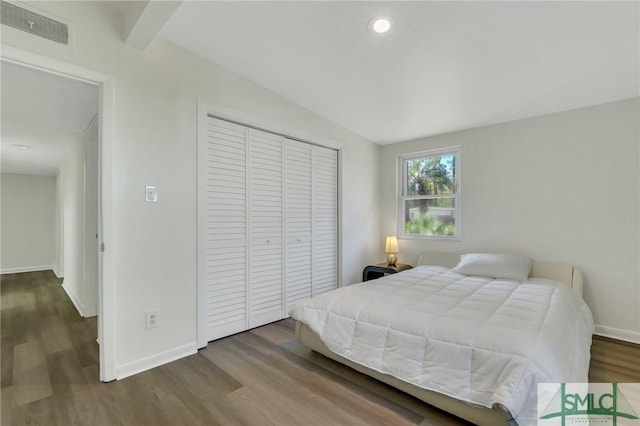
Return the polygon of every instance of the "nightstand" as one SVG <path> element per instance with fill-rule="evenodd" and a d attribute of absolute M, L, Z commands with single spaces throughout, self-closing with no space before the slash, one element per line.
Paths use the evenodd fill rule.
<path fill-rule="evenodd" d="M 405 264 L 396 263 L 396 265 L 390 265 L 385 262 L 374 265 L 369 265 L 364 268 L 363 273 L 363 282 L 366 281 L 382 277 L 386 275 L 392 274 L 413 268 L 411 265 Z"/>

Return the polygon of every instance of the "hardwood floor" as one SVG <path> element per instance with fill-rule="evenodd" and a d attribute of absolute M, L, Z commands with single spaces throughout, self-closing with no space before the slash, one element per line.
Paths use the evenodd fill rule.
<path fill-rule="evenodd" d="M 596 382 L 609 383 L 613 382 L 622 383 L 627 382 L 640 383 L 640 345 L 599 336 L 594 336 L 592 343 L 591 354 L 591 361 L 589 375 L 590 382 Z"/>
<path fill-rule="evenodd" d="M 72 410 L 64 399 L 75 386 L 97 383 L 99 362 L 98 347 L 96 343 L 96 318 L 84 319 L 79 315 L 61 286 L 61 280 L 56 279 L 51 271 L 19 274 L 1 275 L 1 315 L 0 319 L 1 339 L 1 371 L 0 382 L 1 392 L 0 419 L 3 424 L 44 424 L 56 418 L 50 414 L 56 403 L 59 410 Z"/>
<path fill-rule="evenodd" d="M 286 320 L 213 342 L 197 354 L 119 381 L 101 383 L 98 379 L 98 347 L 96 341 L 96 320 L 80 317 L 52 272 L 31 273 L 1 276 L 1 329 L 0 424 L 5 425 L 250 425 L 441 425 L 456 425 L 465 423 L 392 388 L 310 351 L 295 340 L 293 320 Z M 640 381 L 640 346 L 596 337 L 592 345 L 591 381 Z"/>

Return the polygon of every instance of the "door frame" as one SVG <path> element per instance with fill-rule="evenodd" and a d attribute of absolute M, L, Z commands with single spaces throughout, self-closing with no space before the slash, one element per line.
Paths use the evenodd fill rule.
<path fill-rule="evenodd" d="M 1 59 L 8 62 L 96 85 L 99 89 L 99 165 L 98 178 L 99 182 L 98 213 L 99 243 L 102 248 L 99 252 L 98 269 L 98 329 L 100 373 L 100 380 L 105 382 L 115 380 L 115 303 L 114 264 L 115 260 L 113 218 L 113 161 L 112 154 L 114 138 L 113 134 L 115 117 L 114 86 L 113 76 L 54 59 L 11 46 L 3 45 L 0 54 Z"/>

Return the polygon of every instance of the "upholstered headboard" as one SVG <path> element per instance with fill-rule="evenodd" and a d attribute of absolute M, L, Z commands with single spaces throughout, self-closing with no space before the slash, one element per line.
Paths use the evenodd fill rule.
<path fill-rule="evenodd" d="M 583 291 L 583 278 L 581 270 L 572 266 L 558 263 L 542 262 L 534 260 L 529 277 L 532 278 L 541 278 L 555 280 L 569 285 L 576 293 L 582 297 Z M 428 251 L 421 254 L 416 265 L 434 265 L 452 268 L 460 261 L 460 254 L 456 253 L 432 251 Z"/>

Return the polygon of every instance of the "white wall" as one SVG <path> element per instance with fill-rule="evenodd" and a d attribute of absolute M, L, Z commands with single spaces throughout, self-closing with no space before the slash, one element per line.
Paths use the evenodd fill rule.
<path fill-rule="evenodd" d="M 62 227 L 63 267 L 64 275 L 63 286 L 81 315 L 85 316 L 86 310 L 85 306 L 84 257 L 85 239 L 84 218 L 85 205 L 84 200 L 84 178 L 83 173 L 85 152 L 81 137 L 73 142 L 73 147 L 65 164 L 61 169 L 59 175 L 61 198 L 60 204 L 61 208 Z"/>
<path fill-rule="evenodd" d="M 2 273 L 22 272 L 53 269 L 56 261 L 56 237 L 55 233 L 56 223 L 56 178 L 52 176 L 42 176 L 18 174 L 3 174 L 1 176 L 1 225 L 1 242 L 0 269 Z"/>
<path fill-rule="evenodd" d="M 89 317 L 97 315 L 97 245 L 95 237 L 97 230 L 97 183 L 98 161 L 97 156 L 98 142 L 97 137 L 98 133 L 97 122 L 94 122 L 83 135 L 73 141 L 73 147 L 65 164 L 61 169 L 58 178 L 60 194 L 58 203 L 60 207 L 59 213 L 61 221 L 60 228 L 62 253 L 61 258 L 64 274 L 63 287 L 82 316 Z"/>
<path fill-rule="evenodd" d="M 55 250 L 54 272 L 58 278 L 64 278 L 64 250 L 63 231 L 64 221 L 62 209 L 63 196 L 62 191 L 62 183 L 59 172 L 55 179 L 56 187 L 56 202 L 54 224 L 54 238 Z"/>
<path fill-rule="evenodd" d="M 342 222 L 343 228 L 342 261 L 344 282 L 357 282 L 363 266 L 376 258 L 379 229 L 377 178 L 378 146 L 280 97 L 275 94 L 162 39 L 156 39 L 144 53 L 124 46 L 120 38 L 121 21 L 105 15 L 100 2 L 53 2 L 30 3 L 73 23 L 75 28 L 75 46 L 71 48 L 60 47 L 2 26 L 2 43 L 11 45 L 73 64 L 115 75 L 115 128 L 113 154 L 114 241 L 107 250 L 115 250 L 114 284 L 116 297 L 116 375 L 122 376 L 196 350 L 196 99 L 200 98 L 295 128 L 343 143 L 342 157 L 344 162 Z M 160 327 L 148 331 L 144 330 L 144 311 L 158 309 Z M 148 184 L 158 186 L 159 200 L 156 204 L 144 203 L 144 186 Z"/>
<path fill-rule="evenodd" d="M 386 146 L 382 147 L 380 160 L 381 174 L 382 235 L 397 233 L 396 162 L 399 154 L 457 145 L 461 146 L 461 169 L 462 241 L 400 239 L 400 261 L 415 262 L 420 252 L 427 249 L 460 252 L 481 250 L 521 252 L 539 260 L 569 263 L 581 267 L 585 276 L 585 299 L 593 312 L 600 333 L 640 342 L 639 207 L 639 152 L 640 100 L 628 100 Z"/>
<path fill-rule="evenodd" d="M 92 122 L 83 135 L 82 140 L 85 155 L 83 165 L 84 195 L 84 244 L 83 248 L 84 276 L 83 282 L 85 289 L 83 302 L 85 309 L 84 315 L 88 317 L 98 315 L 98 261 L 99 257 L 98 248 L 99 241 L 95 236 L 99 233 L 98 210 L 99 187 L 98 183 L 99 163 L 99 152 L 98 127 L 99 120 L 97 118 Z"/>

